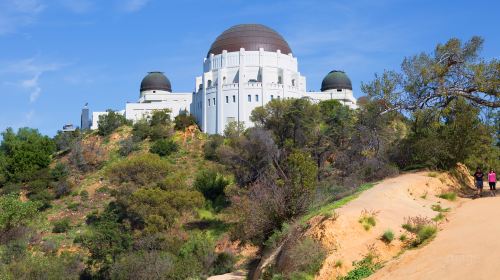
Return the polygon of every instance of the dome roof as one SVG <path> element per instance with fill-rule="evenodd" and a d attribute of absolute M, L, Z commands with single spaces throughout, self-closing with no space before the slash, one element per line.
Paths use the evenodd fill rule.
<path fill-rule="evenodd" d="M 248 51 L 258 51 L 260 47 L 266 51 L 275 52 L 279 50 L 284 54 L 290 54 L 292 52 L 288 44 L 282 36 L 274 30 L 266 26 L 259 24 L 239 24 L 241 25 L 236 25 L 226 30 L 220 35 L 216 39 L 212 44 L 207 54 L 207 58 L 212 52 L 214 55 L 221 54 L 224 49 L 230 52 L 239 51 L 241 47 Z"/>
<path fill-rule="evenodd" d="M 172 91 L 171 86 L 171 84 L 167 77 L 161 72 L 156 71 L 154 72 L 149 72 L 143 79 L 141 83 L 140 89 L 141 93 L 142 91 L 151 90 L 162 90 L 170 92 Z"/>
<path fill-rule="evenodd" d="M 352 90 L 352 86 L 351 81 L 344 71 L 334 70 L 333 71 L 329 72 L 323 80 L 322 83 L 321 87 L 321 91 L 324 91 L 332 89 L 348 89 Z"/>

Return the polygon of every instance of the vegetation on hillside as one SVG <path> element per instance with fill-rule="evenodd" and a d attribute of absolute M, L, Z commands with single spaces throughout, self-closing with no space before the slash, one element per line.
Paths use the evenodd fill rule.
<path fill-rule="evenodd" d="M 0 274 L 3 279 L 199 279 L 233 270 L 236 262 L 243 263 L 230 240 L 253 245 L 264 251 L 286 243 L 290 256 L 263 275 L 264 279 L 311 279 L 320 269 L 326 253 L 318 242 L 301 236 L 307 220 L 316 215 L 331 215 L 332 210 L 349 201 L 376 181 L 403 170 L 416 168 L 447 169 L 462 161 L 471 167 L 498 168 L 500 151 L 498 112 L 487 109 L 498 107 L 500 62 L 479 60 L 478 55 L 482 40 L 474 38 L 464 44 L 455 39 L 437 47 L 434 54 L 423 54 L 404 60 L 401 73 L 387 72 L 362 87 L 368 96 L 359 100 L 360 109 L 352 110 L 335 100 L 312 103 L 305 99 L 274 100 L 252 112 L 253 128 L 246 129 L 242 123 L 232 123 L 224 130 L 224 136 L 198 134 L 192 139 L 187 139 L 182 132 L 194 122 L 191 116 L 181 114 L 172 121 L 168 110 L 156 111 L 147 119 L 131 124 L 118 113 L 111 111 L 99 118 L 99 129 L 94 132 L 59 132 L 52 140 L 33 129 L 5 130 L 0 148 Z M 405 226 L 413 246 L 419 246 L 435 236 L 436 229 L 431 222 L 412 219 Z M 366 256 L 345 279 L 359 279 L 370 274 L 381 265 L 372 256 Z M 368 229 L 376 225 L 375 214 L 360 217 L 360 223 Z M 380 238 L 389 243 L 396 237 L 390 229 Z"/>

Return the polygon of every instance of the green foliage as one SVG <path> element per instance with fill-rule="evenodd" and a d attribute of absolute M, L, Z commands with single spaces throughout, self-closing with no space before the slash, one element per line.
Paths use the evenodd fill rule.
<path fill-rule="evenodd" d="M 52 231 L 54 233 L 63 233 L 68 231 L 71 227 L 69 218 L 64 218 L 60 220 L 55 222 Z"/>
<path fill-rule="evenodd" d="M 82 190 L 80 193 L 81 200 L 83 201 L 87 201 L 89 198 L 89 194 L 87 190 Z"/>
<path fill-rule="evenodd" d="M 391 230 L 386 230 L 381 237 L 381 240 L 388 244 L 392 242 L 394 238 L 394 232 Z"/>
<path fill-rule="evenodd" d="M 376 256 L 371 253 L 364 257 L 361 261 L 353 262 L 354 269 L 349 272 L 346 276 L 337 278 L 340 280 L 357 280 L 366 278 L 373 274 L 376 271 L 382 267 L 382 264 L 376 260 Z"/>
<path fill-rule="evenodd" d="M 134 142 L 135 141 L 140 141 L 144 140 L 148 138 L 150 133 L 150 127 L 148 122 L 146 119 L 142 119 L 138 121 L 133 125 L 132 133 Z"/>
<path fill-rule="evenodd" d="M 130 198 L 129 204 L 130 210 L 140 217 L 145 222 L 145 231 L 151 233 L 160 232 L 170 228 L 179 216 L 184 212 L 192 211 L 192 209 L 203 206 L 204 201 L 202 196 L 199 192 L 184 190 L 169 190 L 167 191 L 155 188 L 143 188 L 134 192 Z"/>
<path fill-rule="evenodd" d="M 443 220 L 445 217 L 446 216 L 441 213 L 439 213 L 433 218 L 431 219 L 436 222 Z"/>
<path fill-rule="evenodd" d="M 55 151 L 55 144 L 49 137 L 41 135 L 37 130 L 28 128 L 20 128 L 16 134 L 10 127 L 2 133 L 3 140 L 0 146 L 0 152 L 1 156 L 0 159 L 5 160 L 3 164 L 4 174 L 8 180 L 16 182 L 29 180 L 33 178 L 37 171 L 47 167 L 50 162 L 52 153 Z"/>
<path fill-rule="evenodd" d="M 451 209 L 449 208 L 442 208 L 442 206 L 438 204 L 435 204 L 431 206 L 431 208 L 433 211 L 440 212 L 440 213 L 443 212 L 447 212 Z"/>
<path fill-rule="evenodd" d="M 130 124 L 130 123 L 125 117 L 125 116 L 119 113 L 112 110 L 107 110 L 107 114 L 99 116 L 98 125 L 98 134 L 102 136 L 107 136 L 114 132 L 116 129 L 124 125 Z"/>
<path fill-rule="evenodd" d="M 411 217 L 407 219 L 406 223 L 402 225 L 403 228 L 414 235 L 415 239 L 412 242 L 410 246 L 417 247 L 425 243 L 435 237 L 437 232 L 437 228 L 433 222 L 430 219 L 422 217 Z"/>
<path fill-rule="evenodd" d="M 215 209 L 219 209 L 227 205 L 227 200 L 225 196 L 224 191 L 225 187 L 229 185 L 229 180 L 225 179 L 223 175 L 213 170 L 204 170 L 195 177 L 194 186 L 197 190 L 201 192 L 207 200 L 211 201 L 212 205 Z"/>
<path fill-rule="evenodd" d="M 75 242 L 80 243 L 85 248 L 89 250 L 90 255 L 88 260 L 90 265 L 93 265 L 106 271 L 119 255 L 127 251 L 131 245 L 131 236 L 127 228 L 118 222 L 118 216 L 113 211 L 106 211 L 93 222 L 90 226 L 90 230 L 86 233 L 79 236 L 75 239 Z"/>
<path fill-rule="evenodd" d="M 448 193 L 443 193 L 437 196 L 440 198 L 445 199 L 451 201 L 455 201 L 457 197 L 457 194 L 454 192 L 446 192 Z"/>
<path fill-rule="evenodd" d="M 369 230 L 373 227 L 376 226 L 376 220 L 375 218 L 376 214 L 375 212 L 371 212 L 364 210 L 363 209 L 361 216 L 358 221 L 363 227 L 364 229 L 368 231 Z"/>
<path fill-rule="evenodd" d="M 169 278 L 174 266 L 175 257 L 167 252 L 156 251 L 143 251 L 127 253 L 120 256 L 119 260 L 113 264 L 110 270 L 110 279 L 117 280 L 140 279 L 149 279 L 154 275 L 154 279 L 163 280 L 172 279 Z"/>
<path fill-rule="evenodd" d="M 214 241 L 208 236 L 206 234 L 195 232 L 190 237 L 187 242 L 183 244 L 179 251 L 179 256 L 174 271 L 171 276 L 171 279 L 179 280 L 193 278 L 202 276 L 206 277 L 211 274 L 211 267 L 216 257 L 214 251 Z"/>
<path fill-rule="evenodd" d="M 222 252 L 222 253 L 217 254 L 217 256 L 212 266 L 213 266 L 212 274 L 215 275 L 220 275 L 231 272 L 233 269 L 236 262 L 236 259 L 234 255 L 230 253 L 226 252 Z"/>
<path fill-rule="evenodd" d="M 59 151 L 66 151 L 70 149 L 75 142 L 79 140 L 81 136 L 81 132 L 78 129 L 74 131 L 58 131 L 56 135 L 54 136 L 53 140 L 56 146 L 58 152 Z"/>
<path fill-rule="evenodd" d="M 240 136 L 245 131 L 245 127 L 244 122 L 232 121 L 227 124 L 224 130 L 224 137 L 225 137 L 229 139 L 234 139 Z"/>
<path fill-rule="evenodd" d="M 68 166 L 63 163 L 59 162 L 54 166 L 54 168 L 50 170 L 51 175 L 53 180 L 58 181 L 66 178 L 69 174 L 69 170 Z"/>
<path fill-rule="evenodd" d="M 37 203 L 31 202 L 21 202 L 16 194 L 10 194 L 1 196 L 0 197 L 0 232 L 6 231 L 16 227 L 23 226 L 27 224 L 36 217 L 37 212 Z"/>
<path fill-rule="evenodd" d="M 131 137 L 125 139 L 120 141 L 119 146 L 120 144 L 118 152 L 121 156 L 125 157 L 132 153 L 132 152 L 140 150 L 140 148 L 137 142 Z"/>
<path fill-rule="evenodd" d="M 315 274 L 320 270 L 325 259 L 327 255 L 327 252 L 320 243 L 310 238 L 305 238 L 298 242 L 291 248 L 288 256 L 291 261 L 291 270 L 296 274 L 300 274 L 307 275 L 313 279 Z M 295 278 L 298 279 L 305 279 L 303 278 Z"/>
<path fill-rule="evenodd" d="M 196 121 L 193 115 L 188 114 L 187 112 L 183 111 L 174 118 L 174 122 L 175 124 L 174 128 L 177 130 L 184 130 L 188 127 L 196 124 Z"/>
<path fill-rule="evenodd" d="M 158 182 L 167 175 L 169 168 L 168 163 L 162 160 L 158 155 L 148 154 L 142 154 L 121 160 L 112 164 L 106 169 L 105 173 L 111 182 L 115 184 L 132 183 L 138 186 L 146 186 Z"/>
<path fill-rule="evenodd" d="M 178 151 L 179 147 L 177 143 L 171 139 L 162 139 L 154 142 L 150 149 L 151 154 L 152 153 L 157 154 L 162 157 L 167 156 L 173 153 Z"/>
<path fill-rule="evenodd" d="M 210 135 L 208 140 L 203 147 L 204 155 L 205 159 L 210 160 L 219 160 L 219 158 L 217 154 L 217 150 L 224 142 L 224 137 L 221 136 L 217 134 L 213 134 L 215 135 Z"/>
<path fill-rule="evenodd" d="M 23 280 L 40 279 L 62 279 L 75 280 L 79 279 L 81 263 L 79 256 L 75 255 L 63 254 L 60 256 L 41 256 L 37 255 L 29 256 L 17 262 L 14 262 L 8 266 L 7 275 L 1 275 L 6 277 L 6 279 L 19 279 Z"/>

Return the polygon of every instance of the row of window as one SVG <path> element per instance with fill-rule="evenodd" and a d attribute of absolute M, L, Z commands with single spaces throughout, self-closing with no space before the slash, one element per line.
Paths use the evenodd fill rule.
<path fill-rule="evenodd" d="M 213 99 L 208 99 L 208 106 L 215 106 L 216 104 L 216 98 L 211 98 Z M 254 101 L 257 102 L 259 102 L 259 95 L 256 94 L 254 97 Z M 249 94 L 247 97 L 248 102 L 252 102 L 252 95 Z M 236 101 L 236 97 L 234 94 L 232 97 L 232 102 L 235 103 Z M 229 96 L 225 96 L 225 99 L 226 103 L 229 103 Z M 274 95 L 270 95 L 270 99 L 272 100 L 274 99 Z M 280 96 L 277 96 L 277 99 L 280 99 Z"/>

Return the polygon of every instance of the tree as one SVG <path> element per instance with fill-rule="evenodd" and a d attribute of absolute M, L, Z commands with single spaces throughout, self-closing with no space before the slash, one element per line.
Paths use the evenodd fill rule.
<path fill-rule="evenodd" d="M 27 181 L 39 170 L 47 167 L 50 163 L 52 154 L 55 150 L 55 144 L 49 137 L 41 135 L 36 129 L 24 128 L 20 128 L 16 135 L 10 127 L 4 132 L 2 134 L 3 140 L 0 146 L 0 153 L 2 153 L 5 160 L 4 166 L 5 172 L 9 180 L 16 181 Z"/>
<path fill-rule="evenodd" d="M 112 110 L 108 109 L 107 114 L 99 116 L 98 125 L 98 134 L 102 136 L 108 136 L 118 128 L 123 125 L 129 124 L 130 123 L 125 117 L 125 116 L 119 113 Z"/>
<path fill-rule="evenodd" d="M 0 196 L 0 233 L 4 234 L 3 233 L 14 228 L 26 225 L 28 223 L 36 216 L 37 212 L 37 204 L 29 201 L 25 202 L 20 201 L 18 196 L 13 194 L 6 195 Z"/>
<path fill-rule="evenodd" d="M 395 110 L 412 111 L 428 107 L 445 108 L 454 100 L 462 98 L 475 105 L 497 108 L 500 106 L 500 61 L 496 59 L 486 61 L 478 56 L 484 41 L 481 37 L 474 36 L 468 41 L 464 43 L 453 37 L 444 44 L 438 44 L 432 54 L 423 53 L 404 59 L 401 68 L 402 72 L 386 71 L 381 75 L 375 75 L 374 81 L 362 85 L 362 89 L 370 98 L 380 100 L 384 107 L 382 114 Z"/>
<path fill-rule="evenodd" d="M 78 141 L 81 136 L 81 133 L 79 129 L 78 129 L 74 131 L 58 131 L 56 135 L 54 136 L 53 140 L 56 145 L 57 151 L 65 151 L 69 150 L 76 141 Z"/>
<path fill-rule="evenodd" d="M 223 175 L 213 170 L 204 170 L 196 176 L 194 183 L 194 187 L 203 194 L 205 198 L 212 202 L 213 207 L 224 207 L 226 203 L 226 199 L 224 191 L 225 187 L 229 185 L 229 180 L 225 179 Z"/>
<path fill-rule="evenodd" d="M 188 127 L 196 124 L 196 121 L 193 115 L 188 114 L 186 111 L 184 111 L 182 112 L 174 118 L 175 128 L 177 130 L 183 130 Z"/>
<path fill-rule="evenodd" d="M 162 157 L 167 156 L 173 153 L 178 151 L 179 147 L 177 143 L 171 139 L 162 139 L 154 142 L 150 149 L 151 154 L 152 153 L 157 154 Z"/>

